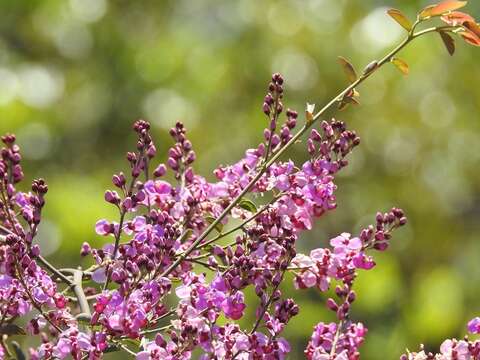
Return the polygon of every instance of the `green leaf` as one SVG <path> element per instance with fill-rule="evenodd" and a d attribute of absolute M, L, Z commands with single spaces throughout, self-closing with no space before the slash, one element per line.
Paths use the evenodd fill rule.
<path fill-rule="evenodd" d="M 387 14 L 391 17 L 400 25 L 409 32 L 411 30 L 413 25 L 412 24 L 408 18 L 399 10 L 395 9 L 392 8 L 387 11 Z"/>
<path fill-rule="evenodd" d="M 135 339 L 125 338 L 126 339 L 122 339 L 122 343 L 126 345 L 130 345 L 136 348 L 140 348 L 141 344 L 141 341 Z M 142 340 L 146 338 L 144 336 L 144 338 Z"/>
<path fill-rule="evenodd" d="M 120 350 L 120 348 L 115 345 L 110 345 L 102 352 L 106 353 L 115 352 Z"/>
<path fill-rule="evenodd" d="M 409 67 L 407 63 L 404 61 L 398 58 L 392 58 L 391 61 L 404 75 L 408 75 L 409 71 Z"/>
<path fill-rule="evenodd" d="M 26 333 L 22 328 L 15 324 L 7 324 L 0 327 L 0 335 L 25 335 Z"/>
<path fill-rule="evenodd" d="M 76 320 L 82 323 L 89 324 L 90 324 L 91 320 L 91 315 L 85 313 L 81 313 L 75 316 Z"/>
<path fill-rule="evenodd" d="M 206 216 L 205 219 L 209 224 L 211 224 L 215 222 L 216 218 L 215 218 L 212 216 Z M 222 232 L 223 228 L 223 224 L 220 222 L 216 224 L 215 229 L 220 233 Z"/>
<path fill-rule="evenodd" d="M 447 50 L 450 55 L 453 55 L 455 51 L 455 43 L 454 39 L 447 33 L 442 31 L 439 33 L 444 44 Z"/>
<path fill-rule="evenodd" d="M 352 83 L 356 81 L 357 79 L 357 75 L 355 70 L 353 66 L 348 60 L 343 57 L 339 56 L 338 59 L 339 64 L 341 65 L 344 71 L 347 76 L 348 80 Z"/>
<path fill-rule="evenodd" d="M 256 213 L 257 212 L 257 208 L 255 204 L 255 203 L 248 199 L 242 199 L 238 205 L 239 207 L 252 213 Z"/>
<path fill-rule="evenodd" d="M 16 341 L 12 341 L 11 344 L 14 350 L 17 360 L 26 360 L 26 357 L 23 351 L 20 346 Z"/>

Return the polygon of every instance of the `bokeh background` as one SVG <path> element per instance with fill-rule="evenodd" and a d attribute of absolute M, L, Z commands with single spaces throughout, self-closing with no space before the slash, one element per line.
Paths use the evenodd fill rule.
<path fill-rule="evenodd" d="M 45 177 L 50 187 L 40 238 L 45 253 L 57 264 L 74 264 L 83 240 L 99 246 L 104 240 L 94 235 L 93 226 L 97 219 L 115 214 L 103 201 L 103 191 L 110 186 L 111 173 L 125 168 L 124 153 L 133 146 L 132 122 L 139 117 L 151 121 L 160 155 L 171 145 L 167 132 L 177 119 L 185 122 L 198 155 L 196 170 L 209 176 L 217 164 L 227 164 L 240 158 L 246 148 L 259 143 L 266 121 L 260 109 L 270 73 L 280 70 L 286 78 L 286 105 L 302 112 L 306 101 L 323 104 L 346 85 L 346 78 L 336 62 L 337 55 L 347 56 L 359 69 L 391 48 L 402 37 L 402 29 L 384 14 L 387 6 L 399 7 L 413 18 L 416 10 L 428 4 L 424 1 L 390 0 L 245 0 L 231 1 L 201 0 L 143 1 L 109 0 L 4 0 L 0 2 L 0 132 L 15 132 L 23 149 L 26 178 Z M 370 330 L 362 352 L 365 359 L 395 359 L 408 347 L 414 350 L 420 342 L 435 349 L 444 337 L 464 336 L 466 321 L 480 312 L 480 235 L 480 168 L 480 71 L 478 50 L 459 42 L 456 56 L 449 57 L 435 33 L 417 41 L 400 55 L 412 65 L 408 78 L 389 65 L 360 87 L 362 105 L 334 115 L 346 121 L 362 137 L 362 144 L 351 156 L 351 165 L 338 177 L 338 209 L 319 220 L 314 231 L 304 236 L 298 246 L 304 251 L 325 244 L 330 237 L 344 231 L 355 233 L 374 218 L 375 211 L 397 206 L 406 209 L 410 222 L 395 237 L 390 251 L 376 256 L 378 267 L 367 273 L 362 273 L 357 282 L 358 299 L 352 317 L 364 321 Z M 299 358 L 315 323 L 321 319 L 332 319 L 323 306 L 324 297 L 314 291 L 294 292 L 288 285 L 285 290 L 301 304 L 302 311 L 285 333 L 295 347 L 290 358 Z M 469 12 L 480 17 L 480 2 L 471 0 Z M 304 159 L 304 146 L 298 146 L 289 156 Z"/>

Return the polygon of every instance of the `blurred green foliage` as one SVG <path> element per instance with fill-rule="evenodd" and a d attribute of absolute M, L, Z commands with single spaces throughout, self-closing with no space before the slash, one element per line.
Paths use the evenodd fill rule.
<path fill-rule="evenodd" d="M 139 117 L 151 120 L 160 155 L 171 145 L 167 130 L 178 119 L 183 120 L 199 155 L 196 170 L 208 175 L 217 164 L 236 161 L 246 148 L 258 144 L 267 121 L 261 112 L 261 103 L 270 74 L 278 70 L 286 76 L 286 105 L 302 112 L 306 101 L 323 104 L 345 86 L 346 80 L 336 61 L 337 54 L 345 56 L 360 68 L 392 47 L 402 37 L 402 29 L 384 14 L 387 6 L 398 7 L 411 16 L 428 3 L 423 1 L 389 0 L 244 0 L 232 1 L 210 0 L 133 1 L 119 0 L 2 0 L 0 4 L 0 132 L 15 132 L 23 149 L 27 178 L 46 177 L 50 187 L 40 241 L 54 263 L 74 265 L 83 240 L 99 246 L 104 240 L 94 235 L 93 224 L 101 217 L 114 218 L 115 212 L 103 202 L 103 192 L 109 185 L 111 173 L 125 168 L 124 153 L 133 146 L 131 123 Z M 298 246 L 303 251 L 326 244 L 328 238 L 346 230 L 354 233 L 373 219 L 376 210 L 386 210 L 394 205 L 406 209 L 410 224 L 397 233 L 389 253 L 377 255 L 378 268 L 361 275 L 356 286 L 359 295 L 352 317 L 365 322 L 370 330 L 362 352 L 365 359 L 397 358 L 404 350 L 423 342 L 430 348 L 438 347 L 442 337 L 463 336 L 467 319 L 480 312 L 478 297 L 480 289 L 479 243 L 480 153 L 480 74 L 478 50 L 459 42 L 456 56 L 449 57 L 436 35 L 432 34 L 417 41 L 400 55 L 412 66 L 408 79 L 392 66 L 384 69 L 360 87 L 362 106 L 336 114 L 358 132 L 364 141 L 351 157 L 351 163 L 338 180 L 338 209 L 319 220 L 314 231 L 304 236 Z M 314 291 L 296 292 L 286 283 L 285 290 L 301 304 L 301 314 L 293 320 L 287 334 L 295 347 L 291 359 L 299 358 L 316 321 L 331 318 L 323 306 L 324 297 Z M 480 2 L 471 0 L 468 11 L 480 18 Z M 290 156 L 304 159 L 304 146 L 297 146 Z"/>

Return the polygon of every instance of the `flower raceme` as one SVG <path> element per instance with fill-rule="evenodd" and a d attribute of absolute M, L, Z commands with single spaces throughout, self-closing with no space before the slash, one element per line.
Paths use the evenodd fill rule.
<path fill-rule="evenodd" d="M 361 139 L 340 120 L 318 120 L 335 103 L 342 109 L 359 101 L 356 87 L 386 63 L 392 63 L 405 73 L 409 65 L 393 56 L 414 39 L 430 32 L 439 32 L 450 54 L 455 50 L 452 35 L 457 34 L 470 44 L 480 45 L 480 30 L 472 16 L 456 11 L 467 2 L 445 1 L 422 10 L 413 25 L 399 10 L 389 10 L 389 15 L 408 31 L 407 39 L 383 59 L 369 64 L 360 77 L 346 58 L 339 59 L 351 84 L 315 115 L 313 105 L 308 105 L 303 122 L 297 112 L 284 106 L 284 78 L 279 74 L 272 75 L 261 109 L 268 119 L 261 144 L 246 151 L 244 157 L 235 163 L 214 169 L 215 181 L 210 181 L 193 170 L 196 156 L 183 124 L 179 122 L 169 131 L 175 145 L 169 149 L 165 163 L 155 161 L 157 153 L 148 122 L 139 119 L 132 127 L 137 137 L 135 150 L 127 153 L 128 171 L 113 174 L 112 189 L 105 191 L 105 201 L 118 210 L 118 219 L 100 219 L 95 226 L 96 233 L 106 239 L 104 247 L 96 249 L 84 242 L 79 253 L 93 264 L 87 268 L 57 268 L 44 259 L 35 241 L 48 187 L 42 179 L 33 181 L 30 193 L 18 191 L 17 184 L 24 179 L 20 151 L 14 135 L 4 135 L 0 164 L 0 359 L 26 356 L 11 336 L 27 334 L 38 337 L 40 344 L 28 350 L 31 359 L 101 359 L 106 352 L 124 351 L 139 360 L 156 359 L 285 359 L 292 348 L 282 334 L 289 321 L 301 311 L 294 299 L 284 296 L 280 288 L 288 273 L 292 274 L 295 289 L 316 288 L 323 293 L 334 287 L 334 296 L 325 300 L 325 306 L 335 314 L 337 322 L 317 323 L 305 350 L 305 358 L 315 360 L 354 360 L 360 357 L 359 349 L 368 331 L 362 323 L 351 320 L 351 310 L 357 296 L 353 288 L 357 275 L 375 266 L 374 252 L 388 249 L 394 231 L 407 223 L 403 210 L 396 208 L 376 215 L 373 223 L 354 236 L 345 232 L 331 239 L 329 243 L 306 254 L 297 253 L 297 245 L 304 231 L 310 231 L 317 220 L 337 207 L 335 175 L 349 164 L 347 158 Z M 446 340 L 437 355 L 421 351 L 403 355 L 401 359 L 476 359 L 480 357 L 479 342 Z M 280 157 L 306 133 L 306 157 L 299 163 Z M 446 25 L 415 31 L 417 26 L 438 16 Z M 480 333 L 480 318 L 475 318 L 468 325 L 469 332 Z M 251 313 L 255 320 L 247 329 L 239 325 Z M 258 301 L 248 302 L 245 293 L 251 289 Z M 29 318 L 23 329 L 17 320 Z"/>

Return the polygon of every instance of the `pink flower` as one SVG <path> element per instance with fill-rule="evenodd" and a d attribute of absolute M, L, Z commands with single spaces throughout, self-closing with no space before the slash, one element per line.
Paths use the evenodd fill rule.
<path fill-rule="evenodd" d="M 467 327 L 469 332 L 473 334 L 480 334 L 480 317 L 475 317 L 475 318 L 469 321 Z"/>
<path fill-rule="evenodd" d="M 375 266 L 376 265 L 372 258 L 371 257 L 366 255 L 362 252 L 359 253 L 353 257 L 353 263 L 356 268 L 361 269 L 369 270 Z"/>
<path fill-rule="evenodd" d="M 238 320 L 243 316 L 243 312 L 246 307 L 244 301 L 244 297 L 242 292 L 236 292 L 235 295 L 227 297 L 222 304 L 222 308 L 226 316 L 234 320 Z"/>
<path fill-rule="evenodd" d="M 105 270 L 102 266 L 101 268 L 99 268 L 93 272 L 91 277 L 94 282 L 99 283 L 103 283 L 106 281 L 106 277 Z"/>
<path fill-rule="evenodd" d="M 341 235 L 334 238 L 330 240 L 330 244 L 334 247 L 334 253 L 338 254 L 342 254 L 346 253 L 350 251 L 359 251 L 363 246 L 362 242 L 359 237 L 350 238 L 352 234 L 346 233 L 342 233 Z"/>
<path fill-rule="evenodd" d="M 106 236 L 113 233 L 114 229 L 113 224 L 109 223 L 107 220 L 103 219 L 97 222 L 95 228 L 97 234 L 99 235 Z"/>

